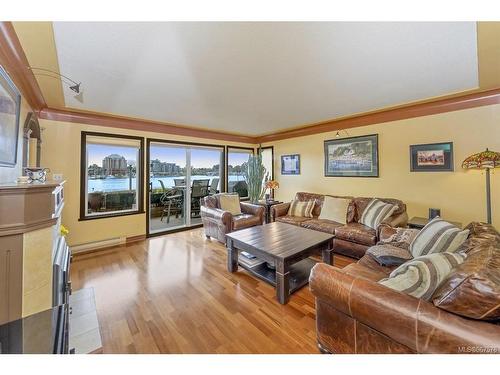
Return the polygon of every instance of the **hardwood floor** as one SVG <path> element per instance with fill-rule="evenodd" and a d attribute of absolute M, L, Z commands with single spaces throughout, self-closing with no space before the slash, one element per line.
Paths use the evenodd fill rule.
<path fill-rule="evenodd" d="M 189 231 L 171 234 L 90 254 L 74 256 L 71 274 L 74 289 L 94 287 L 104 353 L 319 353 L 316 344 L 314 299 L 307 286 L 292 295 L 288 304 L 283 306 L 276 301 L 274 288 L 250 275 L 241 269 L 236 273 L 229 273 L 226 269 L 226 251 L 224 246 L 214 240 L 206 240 L 201 228 Z M 350 262 L 347 258 L 337 258 L 340 267 Z"/>

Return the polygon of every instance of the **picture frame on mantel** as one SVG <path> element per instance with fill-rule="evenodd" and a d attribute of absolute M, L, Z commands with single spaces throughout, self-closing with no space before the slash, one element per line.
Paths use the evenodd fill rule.
<path fill-rule="evenodd" d="M 300 155 L 298 154 L 292 154 L 288 155 L 282 155 L 281 158 L 281 174 L 284 175 L 300 175 Z"/>
<path fill-rule="evenodd" d="M 17 163 L 18 140 L 19 134 L 19 124 L 21 97 L 18 90 L 4 69 L 0 65 L 0 167 L 15 167 Z"/>
<path fill-rule="evenodd" d="M 410 172 L 454 172 L 453 149 L 453 142 L 443 142 L 441 143 L 410 145 Z"/>
<path fill-rule="evenodd" d="M 378 137 L 378 134 L 343 138 L 338 138 L 324 141 L 324 171 L 325 177 L 379 177 Z"/>

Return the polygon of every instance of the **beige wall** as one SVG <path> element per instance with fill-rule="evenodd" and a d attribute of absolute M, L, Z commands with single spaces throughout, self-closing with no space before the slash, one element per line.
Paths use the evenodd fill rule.
<path fill-rule="evenodd" d="M 474 170 L 465 171 L 461 167 L 461 163 L 467 156 L 483 150 L 487 147 L 500 153 L 500 104 L 459 111 L 350 129 L 348 131 L 351 136 L 379 134 L 379 160 L 380 178 L 324 177 L 324 162 L 323 141 L 334 138 L 336 132 L 325 133 L 273 142 L 265 145 L 274 145 L 275 159 L 275 175 L 281 185 L 276 195 L 280 200 L 287 201 L 292 199 L 296 191 L 305 191 L 343 195 L 389 197 L 398 198 L 406 202 L 410 216 L 427 216 L 429 207 L 441 208 L 442 216 L 447 219 L 461 222 L 465 224 L 473 220 L 486 220 L 485 186 L 485 176 L 483 172 Z M 454 156 L 455 172 L 410 172 L 409 145 L 414 144 L 443 142 L 451 140 L 454 144 Z M 280 172 L 280 154 L 300 153 L 301 157 L 301 176 L 282 176 Z M 493 224 L 500 228 L 500 168 L 491 178 L 493 217 Z"/>
<path fill-rule="evenodd" d="M 213 140 L 208 140 L 155 133 L 71 123 L 51 121 L 41 119 L 40 124 L 42 132 L 41 166 L 50 168 L 52 173 L 61 173 L 66 181 L 65 190 L 65 205 L 62 216 L 62 224 L 66 226 L 70 232 L 67 238 L 70 246 L 85 244 L 106 240 L 144 235 L 146 231 L 146 214 L 131 215 L 113 218 L 104 218 L 93 220 L 79 221 L 80 179 L 80 153 L 81 131 L 92 131 L 116 134 L 123 134 L 160 139 L 222 145 L 249 146 L 253 147 L 253 145 Z"/>

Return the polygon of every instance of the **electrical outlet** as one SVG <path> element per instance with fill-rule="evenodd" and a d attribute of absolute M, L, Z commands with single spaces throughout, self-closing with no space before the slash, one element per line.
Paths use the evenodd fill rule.
<path fill-rule="evenodd" d="M 63 177 L 64 176 L 60 173 L 54 173 L 53 176 L 53 180 L 58 181 L 62 181 Z"/>

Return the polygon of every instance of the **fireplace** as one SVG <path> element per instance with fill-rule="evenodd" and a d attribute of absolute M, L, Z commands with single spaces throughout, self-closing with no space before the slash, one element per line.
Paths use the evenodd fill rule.
<path fill-rule="evenodd" d="M 57 306 L 63 304 L 67 304 L 69 301 L 69 296 L 71 293 L 70 268 L 71 258 L 71 252 L 65 241 L 65 237 L 60 236 L 56 242 L 55 240 L 56 245 L 54 250 L 53 259 L 53 306 Z"/>

